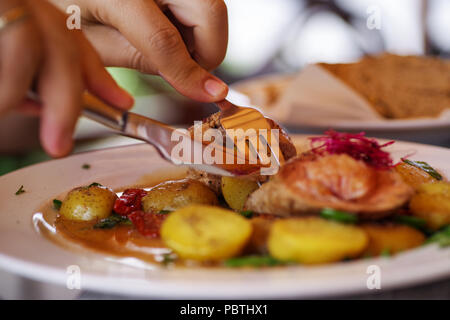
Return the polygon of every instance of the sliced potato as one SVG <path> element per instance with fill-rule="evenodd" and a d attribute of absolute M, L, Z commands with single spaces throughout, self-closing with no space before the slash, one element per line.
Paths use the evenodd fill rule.
<path fill-rule="evenodd" d="M 142 205 L 145 212 L 173 211 L 180 208 L 193 204 L 216 205 L 218 204 L 218 200 L 216 194 L 209 188 L 199 181 L 188 179 L 173 181 L 168 181 L 160 184 L 151 189 L 148 193 L 142 200 Z"/>
<path fill-rule="evenodd" d="M 406 183 L 415 189 L 416 189 L 421 185 L 425 183 L 432 183 L 438 181 L 423 170 L 412 165 L 408 164 L 404 162 L 402 162 L 394 167 L 395 169 Z"/>
<path fill-rule="evenodd" d="M 117 195 L 110 189 L 99 185 L 92 185 L 88 187 L 82 187 L 76 188 L 69 192 L 61 204 L 60 215 L 67 219 L 78 221 L 87 221 L 97 219 L 102 219 L 108 217 L 112 212 L 115 200 L 117 199 Z"/>
<path fill-rule="evenodd" d="M 337 261 L 347 258 L 352 258 L 361 254 L 367 246 L 368 242 L 368 237 L 364 231 L 358 227 L 322 219 L 315 217 L 308 217 L 304 218 L 292 218 L 280 220 L 273 223 L 269 237 L 268 244 L 268 248 L 271 255 L 276 258 L 283 261 L 293 261 L 306 264 L 317 264 Z"/>
<path fill-rule="evenodd" d="M 233 209 L 237 211 L 242 211 L 244 207 L 246 201 L 248 197 L 251 193 L 259 188 L 258 183 L 255 181 L 240 178 L 228 177 L 223 176 L 221 182 L 221 187 L 223 196 L 228 205 Z"/>
<path fill-rule="evenodd" d="M 239 254 L 251 236 L 252 230 L 252 223 L 238 214 L 231 211 L 217 207 L 198 205 L 193 205 L 178 210 L 169 214 L 167 218 L 164 222 L 161 229 L 161 237 L 165 244 L 182 258 L 203 261 L 216 261 L 232 257 Z"/>
<path fill-rule="evenodd" d="M 417 190 L 417 193 L 412 198 L 409 204 L 410 209 L 414 216 L 424 219 L 427 222 L 427 226 L 433 230 L 436 230 L 446 225 L 450 224 L 450 183 L 441 181 L 442 182 L 429 183 L 421 185 Z"/>
<path fill-rule="evenodd" d="M 393 224 L 381 224 L 372 223 L 361 225 L 361 228 L 369 235 L 369 244 L 365 251 L 365 255 L 378 256 L 385 252 L 392 254 L 419 246 L 425 241 L 425 237 L 423 233 L 407 225 Z"/>

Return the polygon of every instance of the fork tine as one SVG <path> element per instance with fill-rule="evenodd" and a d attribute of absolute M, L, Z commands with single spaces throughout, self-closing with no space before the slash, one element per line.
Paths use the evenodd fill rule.
<path fill-rule="evenodd" d="M 215 103 L 221 108 L 220 123 L 226 134 L 235 144 L 235 150 L 244 155 L 256 155 L 257 159 L 259 159 L 259 163 L 264 165 L 273 163 L 272 158 L 278 167 L 283 159 L 282 155 L 279 156 L 275 154 L 273 148 L 269 145 L 269 141 L 272 140 L 270 135 L 272 127 L 262 113 L 254 108 L 237 106 L 226 100 Z M 246 145 L 242 146 L 242 141 L 254 141 L 255 135 L 260 142 L 256 146 L 251 142 L 248 145 L 248 154 Z M 237 135 L 234 133 L 232 137 L 230 130 L 236 130 L 238 129 L 243 130 Z M 260 130 L 265 130 L 269 139 L 262 135 Z M 264 154 L 262 154 L 260 149 L 264 145 Z M 249 132 L 248 129 L 252 129 L 256 132 Z M 270 157 L 267 156 L 269 152 Z"/>

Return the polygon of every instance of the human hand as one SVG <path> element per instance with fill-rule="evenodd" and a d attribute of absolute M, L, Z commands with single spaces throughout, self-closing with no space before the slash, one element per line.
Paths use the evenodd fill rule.
<path fill-rule="evenodd" d="M 50 0 L 64 11 L 71 5 L 77 5 L 81 8 L 82 22 L 82 30 L 100 54 L 105 65 L 133 68 L 147 73 L 160 75 L 182 94 L 198 101 L 211 102 L 224 99 L 228 90 L 226 84 L 206 71 L 216 68 L 225 57 L 228 35 L 227 10 L 223 0 Z"/>
<path fill-rule="evenodd" d="M 40 140 L 45 150 L 51 155 L 57 157 L 68 154 L 72 147 L 72 135 L 81 107 L 81 95 L 85 88 L 102 99 L 120 108 L 128 109 L 133 105 L 133 99 L 117 85 L 104 68 L 102 62 L 88 41 L 81 32 L 68 30 L 66 26 L 66 16 L 47 1 L 23 0 L 1 0 L 0 5 L 0 16 L 16 8 L 26 8 L 28 15 L 9 24 L 0 30 L 0 115 L 14 109 L 19 109 L 25 112 L 40 115 Z M 26 99 L 26 94 L 33 84 L 42 101 L 38 103 Z"/>

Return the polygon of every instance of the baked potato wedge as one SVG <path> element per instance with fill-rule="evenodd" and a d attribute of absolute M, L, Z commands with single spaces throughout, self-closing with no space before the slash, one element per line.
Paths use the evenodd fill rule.
<path fill-rule="evenodd" d="M 369 223 L 361 225 L 361 227 L 367 234 L 369 238 L 369 243 L 364 253 L 369 256 L 378 256 L 384 253 L 393 254 L 422 245 L 425 240 L 424 234 L 418 230 L 406 225 L 396 224 L 386 224 Z"/>
<path fill-rule="evenodd" d="M 79 187 L 70 191 L 62 202 L 59 213 L 63 217 L 70 220 L 79 221 L 87 221 L 105 218 L 112 214 L 113 207 L 117 196 L 111 189 L 97 184 L 93 184 L 86 187 Z"/>
<path fill-rule="evenodd" d="M 209 188 L 202 183 L 198 181 L 190 179 L 185 179 L 181 180 L 164 182 L 152 188 L 142 200 L 142 204 L 144 212 L 153 212 L 158 213 L 162 211 L 172 211 L 193 204 L 218 205 L 218 200 L 216 194 Z"/>
<path fill-rule="evenodd" d="M 450 224 L 450 183 L 441 181 L 439 182 L 422 184 L 417 190 L 417 193 L 412 198 L 409 203 L 410 210 L 414 216 L 424 219 L 431 230 L 436 230 L 446 225 Z"/>
<path fill-rule="evenodd" d="M 227 177 L 225 176 L 221 178 L 221 188 L 223 196 L 227 204 L 234 210 L 238 211 L 242 211 L 244 207 L 246 201 L 248 197 L 251 193 L 260 187 L 256 181 L 238 178 L 232 177 Z"/>
<path fill-rule="evenodd" d="M 364 251 L 368 244 L 368 236 L 363 230 L 357 227 L 327 220 L 316 217 L 306 217 L 304 218 L 291 218 L 275 221 L 272 226 L 268 241 L 268 248 L 271 256 L 282 261 L 293 261 L 305 264 L 318 264 L 338 261 L 343 259 L 356 257 Z"/>
<path fill-rule="evenodd" d="M 160 231 L 162 239 L 166 245 L 182 258 L 203 261 L 215 261 L 230 258 L 240 253 L 252 234 L 252 226 L 251 222 L 235 212 L 217 207 L 200 205 L 191 205 L 171 213 L 163 223 Z"/>
<path fill-rule="evenodd" d="M 402 162 L 395 166 L 395 171 L 397 171 L 405 182 L 413 188 L 416 189 L 421 185 L 425 183 L 432 183 L 438 181 L 429 174 L 423 170 L 412 165 L 408 164 L 404 162 Z"/>

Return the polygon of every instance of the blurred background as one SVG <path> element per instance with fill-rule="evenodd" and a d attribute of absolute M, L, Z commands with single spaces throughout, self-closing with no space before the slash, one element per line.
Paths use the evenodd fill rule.
<path fill-rule="evenodd" d="M 310 63 L 321 62 L 352 62 L 366 54 L 377 54 L 385 51 L 398 54 L 433 55 L 450 58 L 450 0 L 444 0 L 231 0 L 226 0 L 229 14 L 229 46 L 225 60 L 215 73 L 227 83 L 232 84 L 243 80 L 268 74 L 293 73 Z M 119 83 L 136 97 L 136 104 L 133 111 L 176 126 L 188 126 L 195 120 L 201 119 L 218 110 L 214 105 L 196 103 L 179 95 L 158 77 L 145 75 L 132 70 L 109 68 L 110 72 Z M 39 149 L 37 132 L 38 124 L 36 120 L 17 115 L 11 115 L 0 120 L 0 175 L 16 169 L 49 158 Z M 102 148 L 136 142 L 126 138 L 120 138 L 92 122 L 81 118 L 76 133 L 76 152 Z"/>

